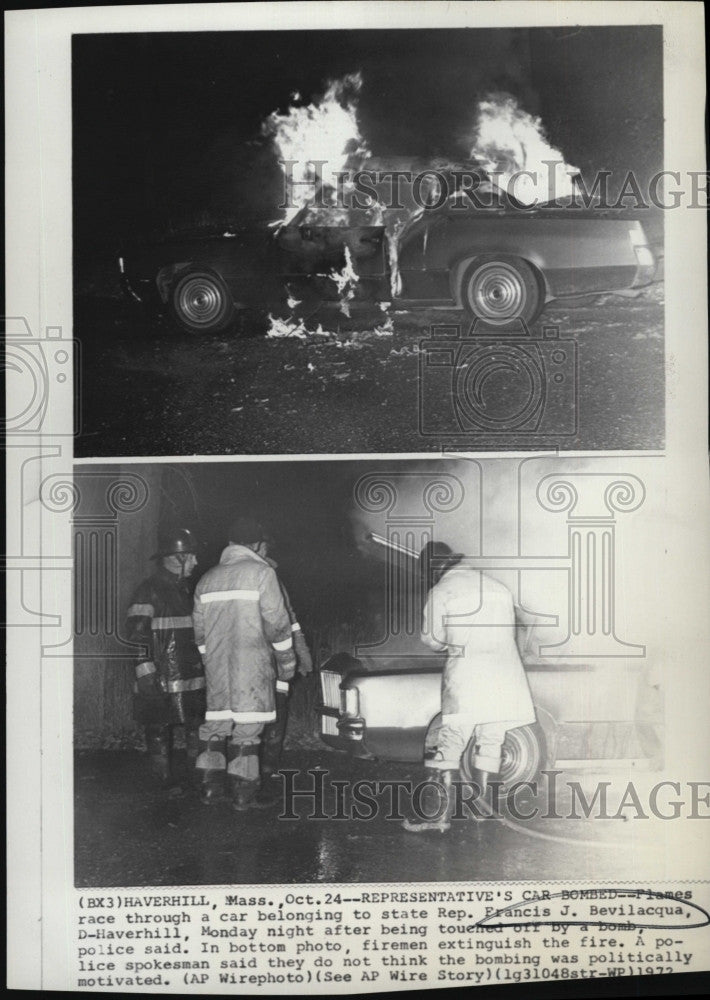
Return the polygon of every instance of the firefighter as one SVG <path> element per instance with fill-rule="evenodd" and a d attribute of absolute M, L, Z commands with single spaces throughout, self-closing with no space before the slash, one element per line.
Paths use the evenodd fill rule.
<path fill-rule="evenodd" d="M 288 720 L 289 692 L 289 681 L 276 680 L 276 720 L 265 727 L 262 738 L 262 755 L 261 768 L 262 776 L 278 778 L 281 756 Z M 312 657 L 301 628 L 285 588 L 281 582 L 281 591 L 290 620 L 298 673 L 302 676 L 308 676 L 313 669 Z M 276 571 L 277 563 L 269 556 L 273 546 L 273 539 L 267 535 L 263 541 L 263 554 L 266 562 Z"/>
<path fill-rule="evenodd" d="M 158 552 L 151 557 L 158 562 L 154 572 L 137 588 L 127 613 L 127 632 L 129 640 L 144 647 L 147 652 L 136 665 L 134 708 L 135 719 L 145 726 L 146 746 L 152 774 L 163 783 L 169 783 L 172 775 L 171 763 L 174 729 L 176 725 L 184 726 L 189 767 L 194 767 L 198 746 L 198 728 L 204 718 L 205 702 L 205 679 L 202 663 L 195 641 L 192 620 L 193 589 L 190 578 L 197 564 L 197 542 L 189 530 L 181 529 L 160 541 Z"/>
<path fill-rule="evenodd" d="M 440 809 L 430 817 L 403 823 L 410 832 L 448 831 L 455 803 L 453 783 L 458 779 L 461 756 L 472 738 L 475 742 L 473 782 L 480 796 L 486 795 L 489 777 L 500 772 L 502 746 L 508 729 L 535 722 L 535 713 L 527 680 L 516 643 L 514 602 L 508 589 L 501 583 L 466 564 L 465 558 L 442 543 L 428 543 L 420 557 L 420 564 L 429 577 L 431 584 L 423 614 L 421 639 L 434 650 L 448 652 L 442 678 L 442 723 L 435 755 L 425 761 L 441 794 Z"/>
<path fill-rule="evenodd" d="M 254 518 L 240 517 L 229 527 L 229 543 L 223 552 L 219 564 L 204 575 L 196 588 L 193 615 L 196 641 L 204 660 L 207 684 L 207 708 L 204 725 L 200 729 L 200 753 L 196 764 L 202 779 L 202 802 L 209 805 L 223 796 L 225 776 L 233 807 L 241 811 L 270 804 L 269 797 L 260 796 L 259 744 L 264 725 L 276 720 L 275 701 L 276 680 L 287 682 L 294 676 L 296 664 L 291 623 L 276 572 L 265 560 L 264 529 Z"/>

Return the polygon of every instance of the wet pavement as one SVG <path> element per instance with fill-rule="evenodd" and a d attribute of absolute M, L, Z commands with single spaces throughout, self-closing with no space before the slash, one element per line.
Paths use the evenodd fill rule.
<path fill-rule="evenodd" d="M 308 818 L 314 811 L 313 798 L 290 800 L 297 819 L 282 819 L 283 799 L 269 809 L 236 814 L 226 801 L 206 808 L 188 784 L 184 756 L 180 762 L 182 782 L 171 789 L 157 788 L 148 776 L 145 758 L 139 751 L 77 751 L 75 771 L 75 880 L 78 887 L 230 885 L 235 884 L 449 882 L 480 880 L 577 880 L 592 876 L 597 880 L 651 879 L 659 861 L 654 851 L 652 824 L 632 819 L 570 819 L 564 786 L 553 810 L 562 818 L 545 818 L 543 807 L 535 820 L 505 823 L 497 819 L 455 820 L 449 834 L 414 835 L 403 830 L 399 819 L 392 819 L 390 793 L 379 793 L 380 814 L 372 820 L 356 820 L 352 814 L 352 800 L 346 795 L 339 809 L 335 781 L 366 779 L 423 781 L 425 771 L 420 766 L 355 760 L 327 751 L 315 742 L 306 749 L 287 749 L 281 767 L 301 772 L 294 777 L 295 788 L 314 788 L 309 769 L 326 769 L 322 810 L 326 818 Z M 521 815 L 533 809 L 522 798 L 518 806 Z M 402 813 L 410 812 L 402 798 Z"/>
<path fill-rule="evenodd" d="M 322 322 L 331 337 L 268 339 L 255 319 L 237 333 L 199 337 L 178 333 L 163 322 L 147 322 L 119 298 L 79 297 L 75 305 L 75 335 L 82 345 L 82 432 L 75 442 L 76 457 L 149 455 L 439 452 L 443 446 L 466 450 L 558 446 L 563 449 L 657 449 L 664 445 L 664 316 L 661 284 L 634 299 L 616 297 L 551 304 L 533 330 L 533 339 L 544 345 L 545 327 L 555 326 L 573 346 L 565 348 L 564 378 L 559 384 L 547 375 L 536 434 L 519 418 L 534 387 L 525 373 L 500 366 L 487 384 L 484 402 L 490 422 L 479 422 L 480 410 L 465 410 L 463 432 L 452 407 L 454 375 L 472 360 L 459 354 L 455 364 L 442 369 L 422 368 L 432 352 L 427 345 L 431 324 L 462 324 L 462 313 L 433 310 L 392 313 L 392 333 L 373 334 L 387 319 L 377 308 L 349 320 L 335 309 L 309 319 L 309 330 Z M 551 345 L 541 346 L 544 370 L 552 372 Z"/>

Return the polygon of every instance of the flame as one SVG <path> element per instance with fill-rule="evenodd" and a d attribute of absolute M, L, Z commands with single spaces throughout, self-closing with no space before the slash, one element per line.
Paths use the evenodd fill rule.
<path fill-rule="evenodd" d="M 392 317 L 388 316 L 385 322 L 382 324 L 375 326 L 372 332 L 377 337 L 392 337 L 394 334 L 394 326 Z"/>
<path fill-rule="evenodd" d="M 318 178 L 312 161 L 323 161 L 324 185 L 332 188 L 327 179 L 335 172 L 343 170 L 349 153 L 366 153 L 366 147 L 360 132 L 357 117 L 357 98 L 362 86 L 362 75 L 357 72 L 329 82 L 325 93 L 310 104 L 293 104 L 284 115 L 274 110 L 262 124 L 262 134 L 270 138 L 280 160 L 295 161 L 290 175 L 293 181 L 290 193 L 292 206 L 288 209 L 285 224 L 313 197 L 313 184 Z M 292 94 L 292 100 L 300 101 L 300 94 Z"/>
<path fill-rule="evenodd" d="M 525 204 L 544 203 L 556 198 L 573 197 L 575 193 L 572 178 L 580 173 L 579 169 L 567 164 L 562 153 L 550 145 L 540 119 L 521 109 L 515 98 L 508 94 L 494 92 L 479 102 L 470 155 L 479 160 L 486 171 L 493 175 L 499 186 Z M 521 171 L 528 171 L 534 176 L 521 175 Z"/>
<path fill-rule="evenodd" d="M 265 336 L 271 339 L 295 339 L 312 342 L 317 338 L 321 338 L 324 345 L 344 349 L 360 349 L 374 341 L 384 338 L 393 338 L 395 331 L 391 315 L 382 323 L 371 328 L 351 331 L 343 336 L 335 331 L 324 329 L 321 323 L 314 329 L 309 329 L 304 320 L 291 316 L 285 318 L 269 315 L 269 329 Z M 390 351 L 395 354 L 403 352 Z"/>
<path fill-rule="evenodd" d="M 344 248 L 345 264 L 340 271 L 332 270 L 328 277 L 335 283 L 340 301 L 340 310 L 346 317 L 350 317 L 350 308 L 349 304 L 355 295 L 355 287 L 359 281 L 359 276 L 354 268 L 350 249 L 346 244 Z"/>
<path fill-rule="evenodd" d="M 294 338 L 305 340 L 309 333 L 302 320 L 298 320 L 292 317 L 286 318 L 275 317 L 269 312 L 269 328 L 266 334 L 267 337 L 273 339 Z"/>
<path fill-rule="evenodd" d="M 385 235 L 387 247 L 388 260 L 390 267 L 390 291 L 393 298 L 397 298 L 402 289 L 402 282 L 399 267 L 399 243 L 401 235 L 405 227 L 405 222 L 399 218 L 391 220 L 385 231 Z"/>
<path fill-rule="evenodd" d="M 360 72 L 329 81 L 324 93 L 306 105 L 298 92 L 291 95 L 292 104 L 286 112 L 273 111 L 262 124 L 262 134 L 272 141 L 274 152 L 280 160 L 285 177 L 293 182 L 288 186 L 291 205 L 284 218 L 272 225 L 279 227 L 287 224 L 304 208 L 303 224 L 330 227 L 378 225 L 383 227 L 389 266 L 390 294 L 394 301 L 403 291 L 398 256 L 404 231 L 425 209 L 416 203 L 396 210 L 375 199 L 367 208 L 352 208 L 347 194 L 352 194 L 353 167 L 374 161 L 358 128 L 357 101 L 364 81 Z M 545 203 L 554 197 L 575 196 L 573 178 L 580 171 L 566 163 L 563 154 L 549 144 L 540 119 L 523 110 L 509 93 L 491 93 L 478 103 L 470 153 L 471 159 L 493 176 L 494 182 L 523 204 Z M 373 338 L 393 335 L 393 324 L 388 312 L 391 303 L 379 304 L 387 320 L 373 330 L 353 332 L 348 342 L 320 326 L 313 331 L 294 312 L 301 303 L 288 289 L 289 318 L 270 318 L 269 337 L 307 340 L 311 337 L 323 338 L 336 346 L 358 346 Z M 359 279 L 348 244 L 344 241 L 345 262 L 342 269 L 318 276 L 335 282 L 341 312 L 349 318 Z M 318 183 L 323 182 L 319 199 L 315 198 Z M 322 163 L 319 175 L 313 161 Z"/>

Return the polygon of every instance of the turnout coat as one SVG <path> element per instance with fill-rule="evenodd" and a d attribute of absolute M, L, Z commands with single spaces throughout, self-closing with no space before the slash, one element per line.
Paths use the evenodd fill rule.
<path fill-rule="evenodd" d="M 135 592 L 127 614 L 127 631 L 129 641 L 143 646 L 145 650 L 136 667 L 136 678 L 142 681 L 140 688 L 136 687 L 134 698 L 134 714 L 138 722 L 148 725 L 186 724 L 196 726 L 203 722 L 205 703 L 205 678 L 201 660 L 195 641 L 191 614 L 193 601 L 190 582 L 177 576 L 160 565 L 150 577 L 142 582 Z M 153 684 L 145 684 L 144 678 L 152 678 Z"/>
<path fill-rule="evenodd" d="M 473 724 L 506 722 L 508 729 L 535 722 L 535 713 L 527 680 L 515 639 L 515 610 L 511 593 L 503 584 L 477 570 L 459 564 L 446 572 L 430 591 L 423 614 L 422 641 L 436 650 L 446 647 L 448 654 L 442 678 L 442 714 L 444 724 L 465 718 Z"/>
<path fill-rule="evenodd" d="M 306 675 L 312 671 L 312 658 L 302 630 L 286 589 L 281 581 L 279 580 L 284 601 L 291 624 L 294 652 L 299 673 Z M 289 685 L 287 681 L 277 680 L 276 685 L 277 693 L 287 694 L 289 690 Z M 274 560 L 267 556 L 264 561 L 276 571 L 279 566 Z"/>
<path fill-rule="evenodd" d="M 286 681 L 293 677 L 296 661 L 293 645 L 291 620 L 275 570 L 268 562 L 248 547 L 230 543 L 222 553 L 220 563 L 201 578 L 196 588 L 193 615 L 196 642 L 204 660 L 207 685 L 207 703 L 206 722 L 232 719 L 235 723 L 267 723 L 275 720 L 275 686 L 277 680 Z"/>

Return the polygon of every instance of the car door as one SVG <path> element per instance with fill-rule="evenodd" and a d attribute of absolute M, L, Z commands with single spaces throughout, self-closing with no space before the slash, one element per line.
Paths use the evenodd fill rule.
<path fill-rule="evenodd" d="M 380 224 L 372 224 L 366 213 L 335 207 L 310 206 L 303 210 L 287 225 L 282 228 L 277 237 L 281 273 L 285 275 L 326 275 L 333 271 L 341 271 L 347 264 L 346 247 L 353 267 L 358 275 L 381 275 L 385 273 L 385 226 Z"/>

